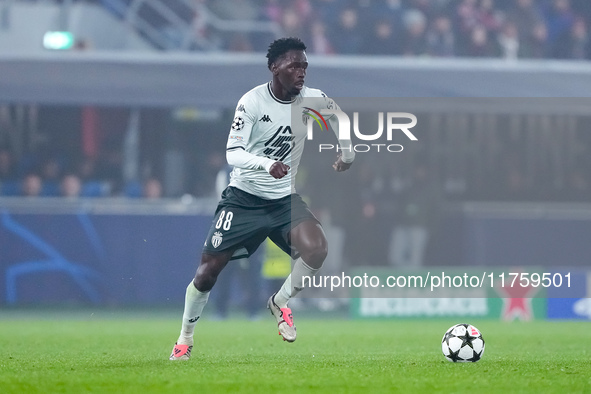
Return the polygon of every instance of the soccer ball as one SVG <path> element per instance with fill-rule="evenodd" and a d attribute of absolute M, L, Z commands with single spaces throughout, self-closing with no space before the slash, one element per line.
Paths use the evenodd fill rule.
<path fill-rule="evenodd" d="M 234 131 L 239 131 L 243 128 L 245 123 L 243 119 L 240 117 L 235 117 L 232 123 L 231 128 Z"/>
<path fill-rule="evenodd" d="M 453 326 L 447 330 L 442 339 L 442 352 L 446 359 L 451 362 L 476 362 L 480 360 L 484 352 L 485 347 L 485 343 L 481 333 L 477 328 L 469 324 L 464 323 Z"/>

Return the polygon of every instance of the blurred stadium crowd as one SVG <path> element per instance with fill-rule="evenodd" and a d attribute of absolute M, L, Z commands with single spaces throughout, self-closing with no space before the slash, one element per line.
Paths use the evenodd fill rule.
<path fill-rule="evenodd" d="M 47 197 L 64 197 L 68 198 L 89 197 L 101 197 L 122 196 L 134 198 L 147 198 L 151 199 L 163 197 L 163 187 L 161 181 L 155 177 L 146 177 L 143 181 L 133 180 L 122 184 L 121 168 L 113 166 L 122 165 L 115 152 L 106 153 L 105 161 L 88 159 L 78 163 L 74 166 L 69 165 L 65 156 L 57 155 L 35 158 L 31 155 L 27 155 L 21 161 L 16 161 L 11 151 L 7 149 L 0 149 L 0 196 Z"/>
<path fill-rule="evenodd" d="M 591 0 L 241 0 L 166 0 L 167 7 L 194 21 L 195 31 L 221 51 L 265 51 L 271 39 L 268 32 L 247 32 L 216 31 L 196 11 L 206 9 L 224 20 L 272 22 L 279 27 L 281 34 L 303 37 L 311 53 L 450 57 L 455 56 L 479 57 L 584 59 L 589 57 L 588 26 L 591 20 Z M 183 125 L 173 125 L 171 111 L 164 109 L 142 109 L 137 177 L 125 177 L 126 144 L 129 110 L 122 108 L 55 107 L 4 105 L 0 107 L 0 195 L 80 196 L 177 197 L 182 195 L 211 196 L 217 172 L 225 166 L 223 150 L 227 134 L 206 132 L 212 130 L 227 130 L 232 115 L 228 113 L 206 124 L 188 122 Z M 434 149 L 415 155 L 406 153 L 392 162 L 382 174 L 373 172 L 359 164 L 360 199 L 370 201 L 399 199 L 413 190 L 414 169 L 418 163 L 424 163 L 423 172 L 435 180 L 440 195 L 451 200 L 587 201 L 590 189 L 589 169 L 591 153 L 591 141 L 583 119 L 568 131 L 556 124 L 568 138 L 552 139 L 553 126 L 542 132 L 516 130 L 503 133 L 475 134 L 465 147 L 461 139 L 470 134 L 455 132 L 443 137 L 429 136 L 422 140 Z M 131 5 L 130 0 L 86 0 L 112 8 L 115 2 Z M 163 29 L 170 28 L 162 20 L 152 24 Z M 179 178 L 180 186 L 171 185 L 171 175 Z M 182 163 L 172 170 L 166 166 L 174 161 Z M 509 152 L 500 150 L 501 145 L 515 147 Z M 148 14 L 146 18 L 157 18 L 157 14 Z M 319 206 L 332 206 L 331 201 Z M 442 130 L 432 130 L 442 136 Z"/>
<path fill-rule="evenodd" d="M 30 125 L 15 133 L 14 114 L 20 107 L 2 107 L 0 114 L 0 195 L 80 196 L 177 197 L 187 194 L 197 197 L 214 197 L 216 176 L 226 165 L 224 149 L 233 111 L 229 110 L 218 119 L 207 121 L 175 121 L 168 109 L 143 109 L 141 116 L 142 129 L 137 144 L 138 152 L 129 154 L 128 128 L 129 110 L 116 108 L 73 107 L 61 110 L 43 106 L 29 108 L 27 116 L 42 126 Z M 359 201 L 397 201 L 410 194 L 409 200 L 418 199 L 423 193 L 414 190 L 417 177 L 432 190 L 428 194 L 450 201 L 588 201 L 591 194 L 591 135 L 586 128 L 589 117 L 554 115 L 499 115 L 483 119 L 477 115 L 450 114 L 450 118 L 432 118 L 427 114 L 417 114 L 426 129 L 417 130 L 422 144 L 405 144 L 404 153 L 360 153 L 355 166 L 345 182 L 358 185 Z M 336 179 L 330 167 L 336 152 L 319 152 L 310 142 L 306 150 L 311 156 L 302 160 L 302 175 L 325 168 L 323 178 L 305 177 L 298 181 L 307 194 L 313 196 L 317 207 L 334 208 L 336 203 L 322 191 Z M 125 176 L 130 157 L 138 168 L 133 177 Z M 460 127 L 449 120 L 462 120 Z M 38 128 L 34 133 L 26 128 Z"/>
<path fill-rule="evenodd" d="M 268 33 L 241 31 L 235 32 L 219 30 L 207 20 L 217 18 L 238 24 L 245 22 L 275 23 L 281 35 L 301 37 L 308 44 L 310 53 L 325 55 L 338 54 L 420 56 L 444 57 L 463 56 L 473 57 L 588 59 L 590 54 L 588 29 L 591 21 L 591 2 L 584 0 L 267 0 L 263 1 L 245 0 L 196 0 L 192 5 L 183 0 L 166 1 L 167 6 L 182 19 L 192 24 L 201 44 L 191 49 L 201 49 L 233 51 L 265 51 L 271 37 Z M 175 26 L 153 11 L 145 9 L 142 16 L 152 25 L 167 32 L 172 38 L 176 35 Z M 106 6 L 111 8 L 114 0 L 100 0 Z"/>

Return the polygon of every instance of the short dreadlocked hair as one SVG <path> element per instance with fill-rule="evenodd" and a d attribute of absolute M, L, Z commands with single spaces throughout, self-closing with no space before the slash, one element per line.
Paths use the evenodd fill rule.
<path fill-rule="evenodd" d="M 288 38 L 281 38 L 274 41 L 269 45 L 268 51 L 266 56 L 268 59 L 268 68 L 270 69 L 272 64 L 278 59 L 286 53 L 291 50 L 299 50 L 306 51 L 306 46 L 299 38 L 295 37 L 290 37 Z"/>

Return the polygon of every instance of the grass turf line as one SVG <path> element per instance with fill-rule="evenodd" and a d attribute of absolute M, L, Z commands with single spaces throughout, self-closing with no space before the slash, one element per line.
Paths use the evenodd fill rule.
<path fill-rule="evenodd" d="M 441 353 L 440 340 L 447 328 L 460 321 L 437 320 L 425 321 L 397 321 L 297 320 L 298 340 L 292 344 L 284 343 L 278 335 L 270 318 L 254 322 L 238 320 L 199 322 L 192 361 L 175 364 L 167 360 L 179 330 L 177 319 L 157 319 L 19 320 L 0 320 L 0 389 L 1 393 L 104 392 L 178 393 L 183 392 L 364 392 L 460 392 L 497 393 L 502 391 L 531 393 L 548 392 L 591 392 L 591 326 L 584 322 L 547 322 L 513 323 L 469 320 L 483 332 L 486 348 L 482 361 L 474 364 L 454 364 L 446 361 Z"/>

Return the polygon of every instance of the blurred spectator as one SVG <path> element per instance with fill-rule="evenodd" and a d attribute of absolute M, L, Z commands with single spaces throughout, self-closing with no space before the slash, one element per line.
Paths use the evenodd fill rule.
<path fill-rule="evenodd" d="M 347 4 L 351 2 L 344 2 L 340 0 L 313 0 L 313 6 L 315 13 L 319 18 L 321 20 L 329 26 L 338 24 L 344 7 L 351 9 L 357 9 L 349 4 Z"/>
<path fill-rule="evenodd" d="M 335 53 L 331 43 L 329 41 L 326 36 L 326 28 L 323 22 L 319 20 L 317 20 L 312 23 L 311 30 L 310 44 L 311 48 L 311 53 L 325 55 Z"/>
<path fill-rule="evenodd" d="M 41 166 L 41 174 L 43 181 L 43 187 L 42 194 L 45 196 L 58 196 L 60 191 L 60 178 L 62 169 L 58 159 L 55 157 L 50 157 L 43 162 Z"/>
<path fill-rule="evenodd" d="M 284 12 L 282 18 L 281 23 L 285 36 L 292 37 L 300 37 L 304 42 L 308 42 L 308 36 L 305 32 L 304 26 L 304 22 L 301 17 L 293 7 L 288 7 Z"/>
<path fill-rule="evenodd" d="M 542 21 L 542 17 L 534 1 L 535 0 L 516 0 L 513 6 L 509 8 L 506 14 L 507 22 L 513 23 L 516 27 L 518 32 L 518 36 L 522 40 L 526 39 L 532 35 L 536 26 Z"/>
<path fill-rule="evenodd" d="M 122 146 L 117 146 L 115 141 L 111 141 L 109 144 L 105 144 L 96 163 L 95 174 L 96 179 L 109 182 L 112 184 L 113 190 L 116 193 L 120 192 L 124 185 L 122 171 L 124 158 L 122 148 Z"/>
<path fill-rule="evenodd" d="M 60 174 L 61 170 L 61 166 L 58 161 L 55 157 L 50 157 L 44 161 L 41 167 L 42 175 L 45 180 L 55 180 L 59 179 Z"/>
<path fill-rule="evenodd" d="M 551 4 L 545 8 L 544 13 L 548 36 L 549 56 L 555 58 L 569 58 L 569 41 L 570 35 L 575 19 L 569 0 L 553 0 Z"/>
<path fill-rule="evenodd" d="M 31 197 L 35 197 L 40 196 L 42 191 L 43 185 L 42 178 L 38 174 L 34 173 L 30 173 L 26 175 L 22 182 L 22 188 L 21 190 L 22 196 Z"/>
<path fill-rule="evenodd" d="M 501 57 L 508 59 L 517 59 L 520 47 L 520 43 L 518 34 L 518 30 L 516 26 L 513 22 L 507 22 L 503 27 L 502 31 L 498 34 L 498 40 L 501 53 Z"/>
<path fill-rule="evenodd" d="M 404 44 L 403 42 L 402 54 L 405 56 L 419 56 L 427 54 L 426 29 L 426 23 L 427 23 L 425 15 L 420 10 L 412 9 L 404 13 L 403 20 L 405 28 Z"/>
<path fill-rule="evenodd" d="M 447 0 L 407 0 L 407 3 L 409 3 L 409 8 L 413 9 L 418 10 L 430 20 L 434 19 L 436 14 L 440 13 L 441 9 L 447 5 Z M 400 0 L 396 0 L 396 2 L 400 3 Z M 389 1 L 390 3 L 393 1 Z"/>
<path fill-rule="evenodd" d="M 476 12 L 477 16 L 477 24 L 484 27 L 489 32 L 496 32 L 500 29 L 501 25 L 501 18 L 498 11 L 494 7 L 494 0 L 480 0 L 480 3 L 478 7 Z"/>
<path fill-rule="evenodd" d="M 16 176 L 15 165 L 13 156 L 11 152 L 7 149 L 0 149 L 0 181 L 13 180 Z"/>
<path fill-rule="evenodd" d="M 405 205 L 400 220 L 392 234 L 392 239 L 390 245 L 389 258 L 390 264 L 401 267 L 418 267 L 423 265 L 428 241 L 437 221 L 440 203 L 439 187 L 433 179 L 427 166 L 422 163 L 414 167 L 412 184 L 405 199 Z"/>
<path fill-rule="evenodd" d="M 393 29 L 394 28 L 391 22 L 387 20 L 380 20 L 375 25 L 371 35 L 367 36 L 362 47 L 362 53 L 366 54 L 389 55 L 396 55 L 400 54 L 399 40 L 395 37 Z"/>
<path fill-rule="evenodd" d="M 293 1 L 289 1 L 289 2 L 296 11 L 302 20 L 307 20 L 313 16 L 313 11 L 312 6 L 310 2 L 310 0 L 291 0 Z"/>
<path fill-rule="evenodd" d="M 279 25 L 284 36 L 297 36 L 307 43 L 311 54 L 366 54 L 419 56 L 425 54 L 438 57 L 463 56 L 518 58 L 540 58 L 544 57 L 584 59 L 590 57 L 586 30 L 591 18 L 591 3 L 587 0 L 341 0 L 237 0 L 232 2 L 223 0 L 194 0 L 192 9 L 185 0 L 171 0 L 168 6 L 173 13 L 192 24 L 195 34 L 190 49 L 238 51 L 244 52 L 265 51 L 269 42 L 276 37 L 277 32 L 263 31 L 250 31 L 230 32 L 216 29 L 207 16 L 211 14 L 227 21 L 270 21 Z M 150 19 L 155 27 L 177 29 L 159 15 L 144 12 L 141 16 Z M 184 40 L 184 32 L 178 31 L 180 38 Z M 581 18 L 581 22 L 576 22 L 575 17 Z"/>
<path fill-rule="evenodd" d="M 522 51 L 523 57 L 538 59 L 545 58 L 548 52 L 547 39 L 547 29 L 545 23 L 539 21 L 533 28 L 533 30 L 522 41 L 522 45 L 523 49 Z"/>
<path fill-rule="evenodd" d="M 351 221 L 358 225 L 349 228 L 349 232 L 346 236 L 345 253 L 353 266 L 372 265 L 382 265 L 384 260 L 380 254 L 384 252 L 384 239 L 383 241 L 384 232 L 380 232 L 379 237 L 367 231 L 368 228 L 378 228 L 378 224 L 382 218 L 376 214 L 376 206 L 379 205 L 380 189 L 379 182 L 374 181 L 376 177 L 375 171 L 371 165 L 366 162 L 362 162 L 355 168 L 357 179 L 352 181 L 356 186 L 357 192 L 351 200 L 351 204 L 348 209 L 350 209 Z M 357 208 L 352 210 L 351 207 Z"/>
<path fill-rule="evenodd" d="M 494 45 L 491 41 L 488 33 L 485 27 L 481 26 L 476 26 L 471 33 L 469 42 L 465 53 L 467 56 L 478 57 L 491 57 L 497 55 L 497 51 Z"/>
<path fill-rule="evenodd" d="M 96 160 L 89 157 L 84 157 L 77 165 L 76 171 L 79 175 L 83 181 L 91 180 L 96 178 Z"/>
<path fill-rule="evenodd" d="M 577 19 L 574 24 L 571 31 L 569 47 L 570 52 L 568 57 L 574 59 L 589 59 L 589 38 L 586 24 L 583 19 Z"/>
<path fill-rule="evenodd" d="M 388 20 L 395 26 L 401 25 L 402 15 L 406 8 L 403 4 L 401 0 L 360 0 L 356 2 L 354 1 L 350 3 L 356 5 L 362 17 L 361 24 L 364 25 L 371 26 L 376 21 L 383 19 Z"/>
<path fill-rule="evenodd" d="M 269 20 L 279 24 L 282 22 L 283 8 L 281 4 L 280 5 L 280 0 L 267 0 L 265 5 L 262 10 L 264 16 L 269 19 Z"/>
<path fill-rule="evenodd" d="M 457 8 L 456 13 L 458 29 L 462 36 L 467 37 L 479 23 L 479 16 L 477 6 L 477 0 L 461 0 L 461 1 Z"/>
<path fill-rule="evenodd" d="M 207 13 L 203 7 L 207 0 L 194 0 L 196 7 L 194 11 L 191 23 L 195 42 L 192 44 L 191 49 L 202 49 L 209 48 L 218 46 L 215 43 L 211 44 L 208 41 L 209 38 L 213 38 L 211 34 L 210 27 L 208 24 Z"/>
<path fill-rule="evenodd" d="M 450 19 L 444 15 L 439 15 L 434 19 L 426 36 L 427 46 L 427 53 L 432 56 L 439 57 L 452 57 L 455 53 L 455 37 L 452 28 Z"/>
<path fill-rule="evenodd" d="M 151 199 L 156 199 L 161 198 L 163 194 L 161 182 L 155 178 L 148 178 L 143 184 L 143 189 L 142 194 L 144 198 Z"/>
<path fill-rule="evenodd" d="M 82 187 L 81 181 L 79 177 L 72 173 L 70 173 L 63 176 L 60 185 L 60 194 L 62 197 L 71 198 L 71 199 L 79 197 L 81 193 Z"/>
<path fill-rule="evenodd" d="M 359 18 L 358 11 L 352 7 L 347 7 L 340 12 L 336 28 L 334 30 L 332 35 L 332 42 L 336 52 L 339 54 L 355 54 L 360 52 L 362 43 L 362 35 L 359 26 Z"/>

